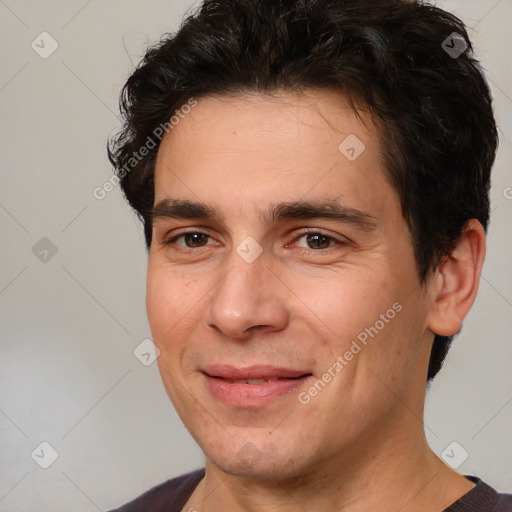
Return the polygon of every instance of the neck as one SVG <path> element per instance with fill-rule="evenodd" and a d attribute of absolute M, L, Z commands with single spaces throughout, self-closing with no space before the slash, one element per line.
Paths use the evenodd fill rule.
<path fill-rule="evenodd" d="M 192 495 L 184 509 L 205 512 L 224 510 L 235 512 L 297 512 L 305 510 L 323 510 L 327 512 L 366 512 L 372 510 L 391 510 L 406 512 L 440 511 L 447 507 L 476 485 L 445 465 L 430 449 L 425 438 L 421 420 L 415 416 L 413 429 L 410 423 L 392 432 L 385 428 L 380 429 L 379 433 L 361 437 L 356 444 L 324 461 L 316 461 L 315 467 L 285 480 L 280 480 L 270 477 L 264 480 L 228 475 L 207 458 L 205 476 Z"/>

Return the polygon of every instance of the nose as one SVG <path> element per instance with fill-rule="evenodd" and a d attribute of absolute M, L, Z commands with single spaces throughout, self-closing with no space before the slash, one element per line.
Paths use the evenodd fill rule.
<path fill-rule="evenodd" d="M 234 251 L 223 270 L 223 276 L 215 288 L 207 312 L 207 322 L 210 328 L 216 329 L 226 337 L 234 339 L 246 339 L 256 333 L 278 331 L 284 328 L 287 324 L 289 316 L 288 310 L 290 291 L 276 273 L 268 265 L 264 252 L 254 262 L 248 263 Z"/>

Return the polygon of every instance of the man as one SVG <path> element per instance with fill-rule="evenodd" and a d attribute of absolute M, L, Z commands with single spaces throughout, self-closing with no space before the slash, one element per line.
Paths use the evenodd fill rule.
<path fill-rule="evenodd" d="M 444 11 L 414 0 L 284 0 L 276 3 L 253 0 L 206 0 L 197 12 L 186 19 L 179 32 L 152 48 L 124 87 L 121 107 L 127 123 L 108 149 L 127 199 L 143 220 L 148 250 L 147 311 L 163 384 L 182 421 L 205 453 L 205 468 L 161 484 L 118 511 L 459 511 L 511 511 L 512 495 L 500 494 L 477 477 L 461 475 L 437 457 L 427 444 L 422 420 L 426 387 L 440 369 L 450 343 L 475 300 L 485 253 L 485 233 L 489 218 L 489 180 L 498 140 L 489 91 L 462 22 Z"/>

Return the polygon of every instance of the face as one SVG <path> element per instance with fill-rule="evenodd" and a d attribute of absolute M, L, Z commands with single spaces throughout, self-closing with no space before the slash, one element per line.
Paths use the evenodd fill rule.
<path fill-rule="evenodd" d="M 205 97 L 165 136 L 159 149 L 155 172 L 155 217 L 147 278 L 147 312 L 154 342 L 160 350 L 158 364 L 165 389 L 186 427 L 215 466 L 230 474 L 277 478 L 298 476 L 350 460 L 355 453 L 370 456 L 373 445 L 420 423 L 410 410 L 421 414 L 432 333 L 426 328 L 430 294 L 419 284 L 410 233 L 401 213 L 399 197 L 386 179 L 377 127 L 367 118 L 358 119 L 341 95 L 323 90 L 298 95 L 285 91 L 276 96 Z"/>

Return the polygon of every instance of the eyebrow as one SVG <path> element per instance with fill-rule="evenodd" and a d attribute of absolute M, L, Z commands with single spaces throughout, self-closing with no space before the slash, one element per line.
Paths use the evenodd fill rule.
<path fill-rule="evenodd" d="M 292 219 L 305 220 L 319 219 L 336 221 L 349 224 L 363 231 L 374 231 L 377 226 L 375 217 L 358 209 L 346 206 L 336 201 L 295 201 L 270 204 L 268 210 L 259 212 L 259 217 L 266 225 Z M 168 197 L 158 202 L 150 212 L 152 223 L 171 218 L 182 220 L 208 220 L 223 223 L 222 217 L 213 206 L 201 202 Z"/>

